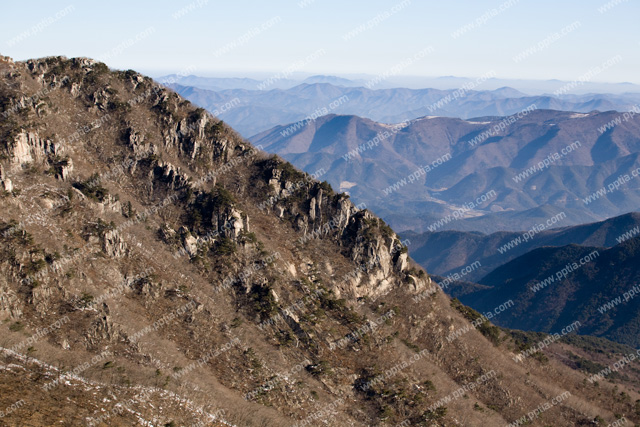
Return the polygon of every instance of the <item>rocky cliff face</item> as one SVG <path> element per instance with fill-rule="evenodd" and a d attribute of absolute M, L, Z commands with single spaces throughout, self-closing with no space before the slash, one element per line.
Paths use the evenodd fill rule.
<path fill-rule="evenodd" d="M 272 192 L 263 208 L 281 218 L 289 218 L 293 223 L 295 228 L 303 234 L 298 241 L 302 244 L 314 239 L 325 239 L 334 241 L 343 248 L 343 253 L 351 259 L 357 266 L 351 274 L 344 275 L 344 282 L 337 287 L 336 292 L 340 295 L 359 298 L 364 297 L 376 298 L 388 292 L 395 287 L 401 287 L 411 292 L 418 293 L 424 291 L 431 282 L 428 277 L 418 278 L 409 274 L 406 251 L 397 235 L 382 221 L 366 210 L 358 209 L 346 195 L 334 193 L 326 190 L 326 184 L 312 181 L 309 176 L 291 169 L 289 165 L 274 158 L 264 163 L 267 182 Z"/>
<path fill-rule="evenodd" d="M 4 120 L 0 121 L 0 204 L 0 316 L 4 348 L 77 371 L 106 397 L 101 403 L 78 394 L 74 399 L 84 410 L 53 411 L 51 422 L 94 423 L 115 405 L 113 398 L 148 388 L 196 404 L 174 412 L 155 410 L 162 400 L 147 400 L 137 413 L 140 424 L 167 425 L 224 419 L 234 425 L 390 425 L 403 423 L 439 425 L 505 425 L 565 388 L 590 400 L 588 405 L 562 404 L 545 414 L 560 426 L 593 419 L 598 412 L 611 419 L 613 412 L 632 413 L 629 401 L 619 401 L 609 409 L 609 388 L 585 389 L 582 375 L 556 363 L 552 379 L 539 364 L 519 365 L 509 359 L 511 347 L 496 348 L 461 315 L 411 260 L 398 236 L 371 212 L 286 163 L 251 146 L 220 121 L 134 71 L 110 71 L 104 64 L 82 58 L 68 60 L 58 57 L 17 63 L 0 59 L 0 104 Z M 436 402 L 492 370 L 500 374 L 444 408 Z M 32 393 L 30 405 L 17 409 L 9 421 L 24 419 L 48 399 Z M 0 408 L 11 405 L 7 398 L 18 392 L 7 370 L 0 369 L 1 384 L 12 384 L 12 389 L 0 393 Z M 465 328 L 464 340 L 446 341 L 452 331 Z M 65 388 L 46 396 L 67 396 Z M 109 360 L 93 359 L 108 350 Z"/>

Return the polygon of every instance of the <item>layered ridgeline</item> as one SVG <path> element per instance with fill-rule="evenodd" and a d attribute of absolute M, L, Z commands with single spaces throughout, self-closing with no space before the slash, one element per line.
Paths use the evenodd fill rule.
<path fill-rule="evenodd" d="M 510 328 L 551 333 L 560 331 L 574 320 L 581 323 L 579 334 L 599 336 L 634 347 L 640 346 L 637 333 L 640 295 L 636 265 L 640 261 L 635 249 L 640 232 L 640 213 L 631 213 L 603 221 L 578 226 L 557 228 L 537 233 L 533 230 L 517 233 L 501 232 L 488 235 L 476 232 L 449 231 L 423 234 L 405 233 L 401 237 L 411 242 L 409 249 L 415 260 L 434 274 L 436 279 L 448 294 L 482 312 L 489 310 L 507 300 L 516 302 L 513 309 L 493 319 L 496 324 Z"/>
<path fill-rule="evenodd" d="M 187 99 L 212 112 L 217 111 L 221 118 L 244 136 L 248 137 L 282 124 L 303 120 L 315 111 L 325 109 L 330 113 L 355 115 L 386 123 L 397 123 L 425 116 L 440 116 L 464 118 L 491 116 L 505 116 L 517 113 L 531 105 L 535 105 L 540 109 L 547 109 L 582 112 L 637 109 L 640 99 L 640 95 L 633 93 L 633 86 L 625 94 L 595 94 L 555 96 L 551 95 L 529 96 L 512 88 L 504 87 L 492 90 L 481 90 L 488 86 L 485 78 L 483 82 L 450 81 L 451 89 L 439 89 L 381 88 L 372 81 L 355 82 L 333 77 L 320 76 L 299 82 L 282 79 L 260 81 L 249 79 L 221 79 L 190 76 L 169 75 L 159 78 Z"/>
<path fill-rule="evenodd" d="M 465 120 L 442 117 L 425 117 L 397 125 L 389 125 L 354 116 L 329 115 L 278 127 L 250 138 L 253 143 L 263 145 L 265 150 L 276 153 L 308 172 L 324 171 L 323 177 L 333 186 L 349 192 L 358 203 L 364 203 L 398 230 L 412 230 L 417 232 L 455 230 L 491 232 L 527 230 L 563 211 L 566 216 L 555 227 L 596 221 L 635 210 L 640 202 L 640 115 L 633 113 L 606 112 L 578 113 L 544 110 L 532 106 L 516 114 L 506 117 L 489 117 Z"/>
<path fill-rule="evenodd" d="M 622 385 L 588 383 L 586 374 L 552 359 L 544 365 L 539 357 L 515 362 L 516 343 L 470 310 L 449 300 L 409 258 L 398 236 L 376 216 L 281 160 L 261 153 L 217 119 L 135 71 L 111 71 L 104 64 L 82 58 L 53 57 L 23 62 L 0 59 L 1 145 L 0 319 L 1 323 L 0 416 L 6 425 L 227 425 L 250 426 L 315 425 L 504 425 L 530 416 L 536 425 L 576 425 L 602 419 L 613 423 L 616 413 L 640 423 L 632 405 L 640 395 Z"/>
<path fill-rule="evenodd" d="M 418 233 L 407 232 L 401 234 L 402 239 L 407 241 L 412 258 L 432 274 L 477 282 L 496 268 L 532 250 L 544 246 L 562 246 L 573 244 L 586 246 L 611 247 L 629 239 L 640 235 L 640 213 L 634 212 L 597 222 L 575 226 L 544 229 L 537 227 L 525 231 L 513 232 L 499 232 L 488 234 L 477 232 L 449 231 Z M 457 291 L 464 291 L 451 286 L 447 290 L 451 295 L 458 296 Z"/>

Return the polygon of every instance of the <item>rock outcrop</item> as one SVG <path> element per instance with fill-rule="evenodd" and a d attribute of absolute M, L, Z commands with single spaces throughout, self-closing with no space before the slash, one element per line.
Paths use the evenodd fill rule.
<path fill-rule="evenodd" d="M 8 177 L 2 165 L 0 165 L 0 191 L 3 191 L 10 192 L 13 190 L 13 186 L 12 182 Z"/>
<path fill-rule="evenodd" d="M 107 230 L 102 237 L 102 249 L 107 255 L 111 257 L 118 258 L 125 256 L 127 252 L 127 246 L 117 230 Z"/>
<path fill-rule="evenodd" d="M 337 291 L 348 296 L 377 298 L 387 293 L 396 287 L 405 287 L 412 293 L 422 292 L 429 285 L 428 278 L 420 279 L 408 274 L 409 263 L 406 248 L 402 247 L 399 237 L 382 221 L 365 209 L 354 205 L 347 195 L 327 192 L 320 183 L 313 181 L 305 174 L 292 172 L 275 159 L 268 166 L 266 183 L 273 192 L 266 206 L 279 217 L 292 217 L 294 228 L 304 233 L 299 243 L 305 243 L 314 239 L 332 239 L 342 246 L 348 255 L 359 267 L 345 276 L 342 288 Z"/>
<path fill-rule="evenodd" d="M 23 313 L 19 297 L 13 289 L 8 284 L 5 278 L 0 277 L 0 317 L 14 319 L 19 319 Z"/>
<path fill-rule="evenodd" d="M 10 147 L 10 159 L 11 163 L 14 168 L 20 168 L 25 164 L 36 162 L 44 163 L 51 156 L 60 155 L 63 150 L 61 145 L 57 144 L 50 140 L 41 138 L 37 132 L 23 130 L 15 137 Z"/>

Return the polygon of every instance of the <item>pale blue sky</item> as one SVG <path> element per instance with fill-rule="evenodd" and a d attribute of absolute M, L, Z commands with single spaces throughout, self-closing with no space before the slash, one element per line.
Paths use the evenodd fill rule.
<path fill-rule="evenodd" d="M 55 55 L 100 57 L 111 51 L 105 62 L 112 68 L 131 68 L 153 74 L 185 70 L 198 75 L 253 75 L 257 72 L 278 73 L 322 48 L 326 53 L 298 69 L 305 72 L 343 75 L 351 73 L 379 74 L 385 72 L 428 46 L 433 46 L 435 51 L 398 71 L 402 75 L 427 76 L 453 75 L 475 77 L 493 70 L 497 77 L 510 78 L 574 80 L 613 56 L 621 55 L 622 61 L 593 77 L 593 81 L 640 83 L 640 3 L 636 0 L 611 0 L 613 7 L 604 13 L 598 11 L 608 0 L 509 0 L 515 3 L 479 26 L 456 38 L 452 37 L 453 32 L 506 1 L 431 1 L 409 0 L 395 13 L 349 40 L 342 38 L 347 33 L 404 1 L 292 0 L 250 1 L 245 0 L 125 1 L 5 1 L 0 26 L 0 53 L 18 59 Z M 545 48 L 516 63 L 513 57 L 575 21 L 581 25 Z M 245 33 L 275 17 L 280 21 L 216 58 L 214 52 L 241 38 Z M 154 31 L 129 47 L 125 42 L 150 28 Z M 190 4 L 196 8 L 177 19 L 172 15 Z M 68 14 L 54 22 L 46 21 L 69 5 Z M 302 1 L 308 1 L 308 6 L 300 7 Z"/>

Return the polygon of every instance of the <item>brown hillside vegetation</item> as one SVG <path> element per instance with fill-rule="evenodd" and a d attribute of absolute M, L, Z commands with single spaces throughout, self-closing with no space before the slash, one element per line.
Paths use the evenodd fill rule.
<path fill-rule="evenodd" d="M 475 314 L 451 302 L 408 257 L 397 235 L 371 212 L 357 209 L 346 196 L 243 141 L 233 130 L 172 92 L 133 71 L 111 71 L 104 64 L 83 58 L 52 57 L 24 62 L 0 61 L 2 119 L 0 123 L 0 241 L 0 370 L 2 425 L 229 425 L 246 426 L 321 425 L 349 426 L 448 425 L 482 426 L 507 425 L 534 411 L 530 424 L 562 426 L 606 424 L 623 415 L 629 424 L 640 421 L 633 404 L 639 397 L 630 384 L 590 383 L 587 375 L 552 358 L 533 357 L 516 364 L 514 341 L 488 323 L 475 330 L 469 321 Z M 470 329 L 451 342 L 446 338 L 461 327 Z"/>

